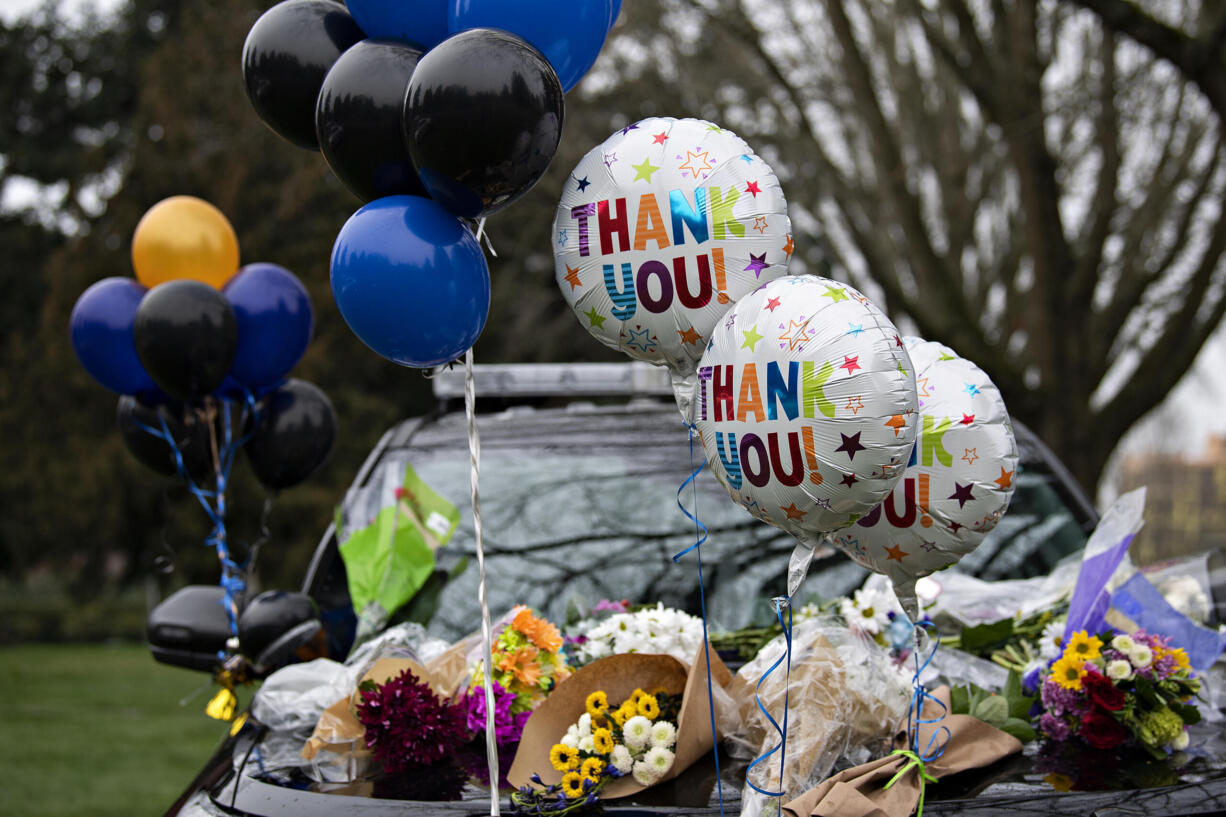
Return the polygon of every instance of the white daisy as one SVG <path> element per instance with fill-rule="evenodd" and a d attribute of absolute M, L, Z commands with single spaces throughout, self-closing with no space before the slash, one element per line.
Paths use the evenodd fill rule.
<path fill-rule="evenodd" d="M 619 744 L 614 747 L 610 757 L 609 763 L 616 768 L 623 774 L 628 774 L 632 771 L 634 763 L 633 759 L 629 751 L 624 745 Z"/>
<path fill-rule="evenodd" d="M 1123 680 L 1132 675 L 1132 665 L 1126 660 L 1120 660 L 1110 661 L 1106 668 L 1106 675 L 1112 680 Z"/>
<path fill-rule="evenodd" d="M 1148 667 L 1152 662 L 1152 652 L 1150 648 L 1143 644 L 1135 644 L 1133 648 L 1128 654 L 1132 663 L 1136 668 L 1141 669 Z"/>
<path fill-rule="evenodd" d="M 651 721 L 639 714 L 626 721 L 622 728 L 623 739 L 627 748 L 634 754 L 641 752 L 647 745 L 651 736 Z"/>
<path fill-rule="evenodd" d="M 641 762 L 648 765 L 656 773 L 657 777 L 662 776 L 671 769 L 674 761 L 674 753 L 662 747 L 656 746 L 647 751 Z"/>
<path fill-rule="evenodd" d="M 1132 651 L 1137 644 L 1128 634 L 1121 634 L 1114 637 L 1111 642 L 1111 646 L 1116 650 L 1123 653 L 1128 653 Z"/>
<path fill-rule="evenodd" d="M 676 727 L 670 722 L 661 720 L 654 723 L 650 729 L 650 744 L 654 747 L 661 747 L 668 749 L 672 747 L 676 739 Z"/>

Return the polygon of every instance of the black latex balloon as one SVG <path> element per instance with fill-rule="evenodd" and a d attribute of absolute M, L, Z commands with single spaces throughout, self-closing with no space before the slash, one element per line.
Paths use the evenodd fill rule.
<path fill-rule="evenodd" d="M 299 147 L 318 149 L 315 127 L 316 101 L 325 76 L 341 54 L 365 36 L 342 4 L 328 0 L 284 0 L 265 12 L 252 27 L 245 41 L 242 57 L 242 71 L 246 91 L 257 113 L 273 131 Z"/>
<path fill-rule="evenodd" d="M 261 402 L 253 425 L 249 430 L 251 437 L 243 446 L 257 479 L 270 490 L 284 489 L 302 482 L 323 464 L 331 453 L 336 433 L 336 414 L 330 401 L 321 389 L 306 381 L 291 379 Z"/>
<path fill-rule="evenodd" d="M 424 55 L 410 78 L 404 105 L 405 136 L 417 173 L 431 195 L 456 215 L 473 218 L 494 213 L 517 200 L 541 178 L 555 154 L 562 131 L 564 105 L 562 88 L 554 71 L 539 51 L 517 36 L 501 30 L 480 28 L 464 31 L 445 40 Z"/>
<path fill-rule="evenodd" d="M 189 279 L 176 279 L 156 286 L 144 296 L 135 316 L 133 334 L 138 356 L 145 369 L 159 387 L 173 398 L 188 401 L 208 395 L 220 386 L 232 365 L 237 347 L 237 322 L 231 305 L 220 291 L 204 283 Z"/>
<path fill-rule="evenodd" d="M 401 122 L 404 100 L 409 79 L 423 52 L 402 42 L 386 40 L 363 40 L 341 55 L 326 76 L 318 98 L 316 110 L 316 130 L 322 154 L 335 175 L 356 195 L 365 202 L 394 194 L 427 195 L 415 171 L 405 143 Z"/>
<path fill-rule="evenodd" d="M 121 396 L 117 404 L 116 417 L 121 437 L 128 451 L 140 462 L 156 472 L 166 476 L 176 476 L 178 471 L 174 454 L 165 440 L 145 429 L 161 430 L 163 420 L 181 456 L 187 474 L 194 480 L 199 480 L 215 470 L 208 424 L 189 407 L 181 403 L 166 403 L 156 406 L 146 405 L 134 396 Z"/>

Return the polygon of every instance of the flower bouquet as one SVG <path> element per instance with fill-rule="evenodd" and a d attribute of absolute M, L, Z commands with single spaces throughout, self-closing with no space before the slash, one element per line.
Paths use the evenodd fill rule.
<path fill-rule="evenodd" d="M 600 659 L 578 671 L 535 711 L 525 727 L 520 747 L 507 779 L 521 790 L 512 799 L 521 811 L 562 814 L 600 800 L 628 796 L 679 774 L 713 747 L 709 711 L 705 649 L 699 648 L 690 668 L 668 655 L 622 654 Z M 718 708 L 723 687 L 733 682 L 732 676 L 713 653 L 711 666 Z"/>
<path fill-rule="evenodd" d="M 1080 629 L 1068 638 L 1061 655 L 1052 665 L 1040 688 L 1042 712 L 1037 722 L 1041 732 L 1052 741 L 1078 740 L 1095 749 L 1112 750 L 1128 742 L 1137 745 L 1159 759 L 1167 757 L 1167 751 L 1185 748 L 1188 742 L 1186 726 L 1200 721 L 1200 712 L 1189 702 L 1200 691 L 1200 681 L 1191 670 L 1185 650 L 1170 646 L 1169 638 L 1137 630 L 1133 635 L 1097 636 Z"/>
<path fill-rule="evenodd" d="M 527 607 L 517 606 L 511 612 L 492 646 L 493 673 L 492 679 L 495 696 L 495 716 L 498 744 L 503 745 L 517 742 L 529 715 L 561 681 L 570 676 L 571 670 L 562 651 L 563 639 L 559 629 L 547 620 L 537 616 Z M 483 688 L 483 662 L 478 661 L 474 669 L 471 682 L 462 700 L 468 723 L 476 733 L 484 730 L 486 721 L 485 698 Z"/>
<path fill-rule="evenodd" d="M 577 663 L 584 664 L 615 654 L 634 653 L 670 655 L 680 661 L 688 662 L 703 643 L 703 628 L 702 619 L 672 608 L 667 608 L 662 604 L 631 612 L 622 605 L 602 603 L 613 614 L 600 620 L 588 619 L 580 622 L 574 626 L 573 650 Z M 598 605 L 595 611 L 600 611 L 602 606 Z"/>

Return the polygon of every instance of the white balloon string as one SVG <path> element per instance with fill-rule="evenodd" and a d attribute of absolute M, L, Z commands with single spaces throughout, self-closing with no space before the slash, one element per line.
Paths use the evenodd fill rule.
<path fill-rule="evenodd" d="M 492 684 L 492 627 L 486 587 L 486 576 L 479 494 L 480 442 L 475 419 L 475 395 L 473 371 L 473 354 L 470 347 L 465 354 L 465 403 L 470 460 L 471 503 L 473 514 L 475 544 L 479 577 L 478 598 L 482 617 L 483 668 L 482 678 L 486 707 L 486 748 L 490 782 L 490 816 L 497 817 L 500 813 L 499 790 L 500 777 L 495 718 L 495 697 Z"/>
<path fill-rule="evenodd" d="M 479 245 L 484 238 L 484 245 L 492 257 L 498 257 L 495 249 L 488 235 L 485 230 L 486 217 L 481 217 L 477 222 L 478 227 L 475 237 Z"/>

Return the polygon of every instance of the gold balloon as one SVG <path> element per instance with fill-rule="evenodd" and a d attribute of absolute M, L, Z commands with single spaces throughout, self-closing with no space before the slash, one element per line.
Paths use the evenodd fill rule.
<path fill-rule="evenodd" d="M 137 225 L 132 241 L 132 263 L 138 280 L 147 287 L 178 279 L 194 279 L 220 289 L 238 269 L 239 253 L 237 238 L 232 226 L 223 213 L 210 203 L 195 197 L 182 195 L 164 199 L 148 210 Z"/>

